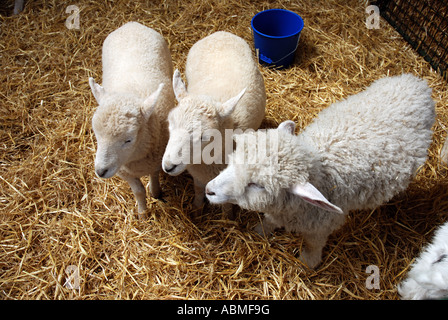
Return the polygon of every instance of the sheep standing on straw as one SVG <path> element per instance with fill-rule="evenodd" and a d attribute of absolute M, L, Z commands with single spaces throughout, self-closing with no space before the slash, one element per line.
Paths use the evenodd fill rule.
<path fill-rule="evenodd" d="M 95 171 L 99 178 L 111 178 L 116 174 L 128 182 L 138 202 L 138 212 L 143 215 L 146 209 L 146 191 L 139 177 L 150 174 L 150 192 L 153 197 L 159 197 L 160 193 L 159 176 L 162 156 L 168 139 L 168 133 L 166 119 L 170 109 L 174 107 L 174 94 L 171 86 L 172 62 L 168 47 L 164 39 L 159 33 L 136 22 L 129 22 L 113 32 L 105 40 L 103 46 L 102 60 L 103 64 L 103 79 L 102 86 L 98 85 L 91 77 L 89 81 L 93 94 L 99 105 L 92 119 L 92 125 L 98 144 L 95 162 Z"/>
<path fill-rule="evenodd" d="M 173 85 L 175 94 L 179 104 L 168 114 L 170 138 L 163 159 L 162 167 L 165 172 L 174 176 L 178 175 L 187 169 L 194 179 L 195 198 L 194 205 L 199 208 L 203 203 L 205 198 L 204 188 L 206 184 L 217 175 L 226 165 L 226 154 L 232 151 L 225 147 L 226 139 L 225 129 L 258 129 L 264 117 L 266 100 L 264 81 L 248 44 L 241 38 L 230 33 L 221 31 L 208 36 L 194 44 L 188 53 L 186 67 L 186 75 L 188 83 L 188 91 L 185 86 L 178 71 L 174 72 Z M 205 160 L 203 154 L 212 141 L 215 146 L 223 147 L 214 150 L 214 154 Z"/>
<path fill-rule="evenodd" d="M 431 98 L 431 90 L 425 81 L 407 74 L 401 76 L 384 78 L 375 82 L 363 92 L 327 107 L 299 136 L 294 135 L 295 124 L 291 121 L 284 122 L 276 129 L 242 134 L 236 137 L 236 150 L 231 156 L 229 166 L 206 186 L 206 197 L 213 203 L 234 203 L 246 209 L 264 212 L 264 221 L 255 229 L 260 233 L 268 234 L 278 227 L 284 227 L 288 231 L 301 233 L 306 242 L 300 258 L 310 267 L 316 267 L 321 261 L 322 250 L 330 233 L 342 226 L 350 210 L 364 210 L 376 208 L 407 188 L 418 168 L 425 163 L 432 136 L 431 128 L 435 120 L 434 102 Z M 258 143 L 245 143 L 249 141 Z"/>
<path fill-rule="evenodd" d="M 432 241 L 422 252 L 413 264 L 408 274 L 406 279 L 401 282 L 398 286 L 398 292 L 401 298 L 407 300 L 436 299 L 448 298 L 448 222 L 445 222 L 436 232 Z M 448 165 L 448 138 L 442 148 L 440 154 L 440 162 L 444 165 Z"/>

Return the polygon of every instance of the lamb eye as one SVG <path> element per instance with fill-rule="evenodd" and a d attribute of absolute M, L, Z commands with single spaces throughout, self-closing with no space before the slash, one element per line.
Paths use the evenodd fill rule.
<path fill-rule="evenodd" d="M 250 183 L 249 182 L 248 187 L 251 187 L 259 189 L 264 189 L 264 187 L 256 183 Z"/>

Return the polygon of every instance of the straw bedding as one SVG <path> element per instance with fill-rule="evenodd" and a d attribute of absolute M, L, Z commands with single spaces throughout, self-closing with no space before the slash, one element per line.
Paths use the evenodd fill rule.
<path fill-rule="evenodd" d="M 78 0 L 73 3 L 80 9 L 79 30 L 65 28 L 66 2 L 37 0 L 28 2 L 20 16 L 0 16 L 0 95 L 0 296 L 4 299 L 397 299 L 396 285 L 406 274 L 407 268 L 438 226 L 447 219 L 448 206 L 447 185 L 448 168 L 439 164 L 438 157 L 446 136 L 448 122 L 446 82 L 421 59 L 383 19 L 378 30 L 368 30 L 365 25 L 367 3 L 363 1 L 307 0 L 298 2 L 250 1 L 98 1 Z M 306 270 L 298 259 L 302 241 L 299 236 L 277 231 L 266 240 L 251 231 L 259 220 L 258 213 L 241 211 L 235 221 L 224 220 L 217 209 L 207 204 L 192 220 L 193 183 L 187 173 L 177 177 L 161 176 L 164 201 L 148 198 L 149 218 L 144 221 L 137 219 L 135 200 L 127 184 L 119 179 L 101 180 L 95 176 L 93 167 L 96 145 L 90 122 L 96 105 L 88 85 L 88 76 L 94 76 L 101 84 L 101 45 L 106 36 L 125 22 L 135 20 L 159 31 L 168 41 L 175 66 L 183 72 L 187 52 L 194 42 L 215 31 L 224 30 L 237 34 L 252 44 L 250 18 L 261 10 L 280 7 L 295 11 L 304 18 L 305 25 L 294 66 L 286 70 L 262 69 L 268 94 L 267 115 L 262 127 L 273 127 L 284 120 L 293 119 L 301 130 L 324 108 L 336 101 L 360 91 L 380 77 L 408 72 L 424 77 L 432 87 L 438 115 L 428 159 L 407 191 L 382 207 L 370 212 L 352 212 L 343 228 L 331 236 L 325 249 L 323 263 L 315 270 Z M 379 289 L 366 287 L 368 265 L 376 265 L 380 272 Z M 76 281 L 67 275 L 70 268 L 78 269 L 79 287 L 69 288 Z"/>

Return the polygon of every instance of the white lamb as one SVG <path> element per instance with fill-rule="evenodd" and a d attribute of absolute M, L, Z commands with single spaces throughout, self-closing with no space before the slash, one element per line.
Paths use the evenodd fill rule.
<path fill-rule="evenodd" d="M 409 272 L 406 280 L 399 284 L 398 291 L 402 299 L 410 299 L 414 300 L 425 299 L 437 299 L 448 298 L 448 221 L 436 231 L 432 242 L 421 254 L 414 264 Z"/>
<path fill-rule="evenodd" d="M 405 190 L 417 171 L 425 162 L 432 135 L 431 128 L 435 120 L 435 110 L 430 89 L 426 82 L 406 73 L 400 76 L 384 78 L 376 81 L 365 91 L 334 104 L 326 109 L 298 136 L 294 135 L 295 124 L 291 121 L 282 122 L 277 130 L 250 132 L 236 136 L 236 150 L 230 157 L 229 166 L 216 178 L 207 184 L 206 191 L 207 197 L 211 203 L 232 203 L 251 210 L 264 212 L 264 222 L 255 229 L 260 233 L 270 233 L 274 228 L 283 227 L 288 231 L 301 233 L 306 241 L 301 258 L 310 268 L 316 267 L 321 261 L 322 250 L 329 235 L 343 224 L 349 211 L 372 209 L 388 201 L 400 192 Z M 259 143 L 244 143 L 248 141 L 258 141 Z"/>
<path fill-rule="evenodd" d="M 169 141 L 163 157 L 162 166 L 164 171 L 173 176 L 180 175 L 186 168 L 194 179 L 195 193 L 194 206 L 199 207 L 203 204 L 205 196 L 204 191 L 205 185 L 219 173 L 226 166 L 225 129 L 257 129 L 264 118 L 266 99 L 264 80 L 253 57 L 250 47 L 244 40 L 237 36 L 227 32 L 216 32 L 195 43 L 188 53 L 186 67 L 186 76 L 188 84 L 188 92 L 182 80 L 179 71 L 175 71 L 173 78 L 173 87 L 179 105 L 169 113 Z M 222 147 L 222 150 L 215 149 L 210 161 L 204 161 L 202 153 L 211 142 Z M 228 154 L 234 148 L 227 148 Z"/>
<path fill-rule="evenodd" d="M 129 22 L 108 35 L 104 42 L 102 55 L 103 69 L 103 86 L 98 85 L 92 78 L 88 78 L 93 94 L 99 105 L 92 119 L 92 125 L 98 144 L 95 162 L 95 172 L 101 178 L 111 178 L 116 174 L 128 182 L 138 202 L 138 211 L 142 216 L 146 209 L 146 191 L 139 177 L 150 175 L 150 192 L 152 196 L 157 198 L 160 194 L 159 175 L 163 153 L 168 140 L 167 115 L 174 106 L 174 94 L 171 86 L 172 64 L 170 53 L 166 42 L 162 36 L 157 32 L 136 22 Z"/>

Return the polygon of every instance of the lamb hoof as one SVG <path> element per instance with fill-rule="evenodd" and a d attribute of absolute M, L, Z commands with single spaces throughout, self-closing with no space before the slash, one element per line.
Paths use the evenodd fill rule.
<path fill-rule="evenodd" d="M 149 216 L 148 216 L 147 212 L 139 212 L 137 216 L 139 220 L 148 220 Z"/>
<path fill-rule="evenodd" d="M 152 190 L 150 188 L 150 194 L 152 198 L 159 199 L 162 197 L 162 191 L 161 193 L 160 189 Z"/>
<path fill-rule="evenodd" d="M 223 219 L 235 220 L 236 216 L 234 209 L 235 209 L 233 204 L 224 204 L 222 207 L 222 215 Z"/>
<path fill-rule="evenodd" d="M 152 198 L 156 199 L 157 200 L 161 201 L 165 203 L 168 202 L 164 199 L 164 195 L 162 191 L 160 191 L 157 197 L 152 196 Z"/>
<path fill-rule="evenodd" d="M 204 204 L 205 203 L 204 198 L 200 197 L 195 197 L 194 201 L 193 202 L 194 207 L 197 208 L 201 208 Z"/>
<path fill-rule="evenodd" d="M 318 256 L 308 253 L 305 251 L 303 251 L 299 258 L 300 261 L 305 264 L 308 268 L 313 269 L 314 269 L 320 264 L 321 260 L 322 259 Z"/>
<path fill-rule="evenodd" d="M 261 222 L 259 223 L 255 226 L 253 230 L 259 235 L 263 237 L 268 237 L 266 236 L 270 233 L 265 232 L 265 230 L 262 223 Z"/>

